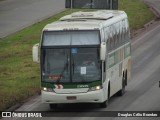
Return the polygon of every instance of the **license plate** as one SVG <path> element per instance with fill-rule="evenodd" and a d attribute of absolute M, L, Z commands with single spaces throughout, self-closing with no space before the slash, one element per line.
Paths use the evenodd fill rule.
<path fill-rule="evenodd" d="M 67 100 L 76 100 L 78 98 L 75 96 L 67 96 L 67 98 L 66 96 Z"/>

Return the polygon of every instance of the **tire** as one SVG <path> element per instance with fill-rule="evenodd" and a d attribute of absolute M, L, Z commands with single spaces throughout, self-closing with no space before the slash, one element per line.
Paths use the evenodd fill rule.
<path fill-rule="evenodd" d="M 106 108 L 108 105 L 108 100 L 107 100 L 102 103 L 100 103 L 100 107 L 102 108 Z"/>
<path fill-rule="evenodd" d="M 49 104 L 50 109 L 54 109 L 58 107 L 58 104 Z"/>
<path fill-rule="evenodd" d="M 119 96 L 123 96 L 125 92 L 125 87 L 126 81 L 124 76 L 123 75 L 122 82 L 122 88 L 120 91 L 119 90 L 117 95 Z"/>
<path fill-rule="evenodd" d="M 108 91 L 108 100 L 107 100 L 102 103 L 100 103 L 100 107 L 103 108 L 104 108 L 108 107 L 108 103 L 110 96 L 110 89 L 109 91 L 110 87 L 109 86 Z"/>
<path fill-rule="evenodd" d="M 127 72 L 126 70 L 125 79 L 125 86 L 127 86 L 127 80 L 128 80 L 127 76 Z"/>

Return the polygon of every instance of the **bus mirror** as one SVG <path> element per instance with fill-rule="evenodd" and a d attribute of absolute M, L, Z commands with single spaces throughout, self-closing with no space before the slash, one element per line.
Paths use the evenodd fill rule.
<path fill-rule="evenodd" d="M 39 43 L 38 43 L 34 45 L 32 49 L 32 52 L 33 62 L 39 63 L 39 53 L 38 55 L 39 51 Z"/>
<path fill-rule="evenodd" d="M 106 51 L 106 42 L 102 42 L 100 48 L 100 60 L 105 61 Z"/>

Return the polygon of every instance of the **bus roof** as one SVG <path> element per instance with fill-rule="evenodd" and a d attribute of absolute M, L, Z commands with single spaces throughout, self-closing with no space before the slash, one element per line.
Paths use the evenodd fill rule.
<path fill-rule="evenodd" d="M 69 15 L 67 15 L 61 18 L 57 21 L 49 24 L 45 26 L 43 30 L 46 31 L 53 31 L 70 30 L 90 30 L 101 29 L 101 27 L 105 25 L 105 26 L 109 26 L 111 24 L 121 20 L 128 17 L 124 11 L 112 10 L 98 10 L 100 11 L 88 12 L 75 12 Z"/>

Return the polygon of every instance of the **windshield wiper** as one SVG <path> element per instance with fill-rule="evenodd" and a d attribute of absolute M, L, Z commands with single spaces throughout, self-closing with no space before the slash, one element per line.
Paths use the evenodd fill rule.
<path fill-rule="evenodd" d="M 80 77 L 83 83 L 87 82 L 84 80 L 84 76 L 81 75 Z"/>
<path fill-rule="evenodd" d="M 72 56 L 73 61 L 72 65 L 73 71 L 73 75 L 74 73 L 74 66 L 75 68 L 74 61 L 74 57 Z"/>
<path fill-rule="evenodd" d="M 56 83 L 59 83 L 62 77 L 60 76 L 63 76 L 64 72 L 66 69 L 67 67 L 68 69 L 68 54 L 67 56 L 67 61 L 62 71 L 59 76 L 59 78 L 58 78 Z"/>

